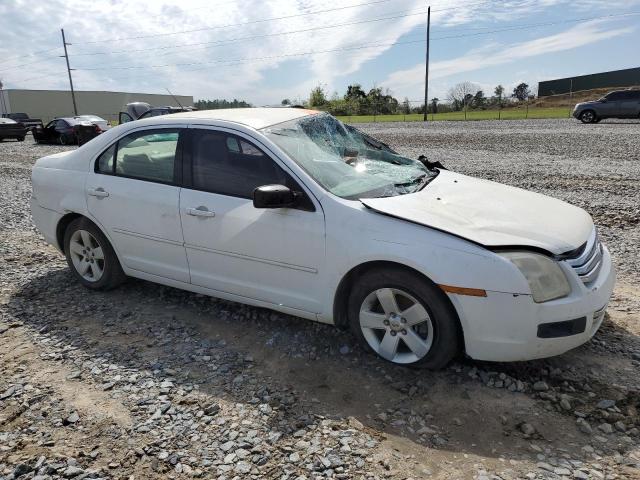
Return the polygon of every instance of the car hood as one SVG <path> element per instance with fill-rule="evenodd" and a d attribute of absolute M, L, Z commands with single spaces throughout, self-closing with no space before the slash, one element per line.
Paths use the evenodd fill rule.
<path fill-rule="evenodd" d="M 603 102 L 595 101 L 588 101 L 586 102 L 581 102 L 576 104 L 576 108 L 588 106 L 592 106 L 601 104 Z"/>
<path fill-rule="evenodd" d="M 380 213 L 403 219 L 450 233 L 488 247 L 525 246 L 540 248 L 553 254 L 560 254 L 576 249 L 586 242 L 593 229 L 593 223 L 589 214 L 582 209 L 556 199 L 517 188 L 448 171 L 444 170 L 422 190 L 415 193 L 383 198 L 360 199 L 364 205 Z"/>

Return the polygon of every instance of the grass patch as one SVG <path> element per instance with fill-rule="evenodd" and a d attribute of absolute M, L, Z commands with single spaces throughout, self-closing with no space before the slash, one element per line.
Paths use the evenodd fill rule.
<path fill-rule="evenodd" d="M 466 115 L 466 120 L 497 120 L 502 119 L 506 120 L 527 119 L 525 118 L 536 119 L 569 118 L 571 109 L 566 107 L 550 107 L 548 108 L 529 108 L 528 113 L 525 108 L 513 108 L 498 110 L 478 110 L 468 111 Z M 410 122 L 423 120 L 423 114 L 396 114 L 394 115 L 366 115 L 338 116 L 339 120 L 349 123 L 390 122 L 400 122 L 405 121 Z M 465 112 L 447 112 L 445 113 L 429 114 L 428 119 L 435 121 L 465 121 Z"/>

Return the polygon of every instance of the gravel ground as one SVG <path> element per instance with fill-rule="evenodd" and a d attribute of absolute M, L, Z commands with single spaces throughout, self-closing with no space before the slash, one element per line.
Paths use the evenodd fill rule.
<path fill-rule="evenodd" d="M 413 157 L 423 153 L 457 171 L 539 191 L 581 205 L 593 215 L 620 268 L 619 282 L 604 326 L 589 344 L 554 359 L 516 364 L 490 364 L 461 359 L 440 373 L 391 366 L 360 350 L 348 333 L 288 316 L 134 280 L 109 293 L 89 292 L 74 282 L 61 255 L 44 244 L 29 220 L 30 168 L 37 157 L 71 148 L 5 142 L 0 146 L 0 479 L 129 478 L 310 479 L 314 478 L 421 479 L 640 479 L 640 321 L 639 288 L 640 124 L 619 122 L 585 126 L 566 119 L 537 121 L 416 124 L 376 124 L 360 126 Z"/>

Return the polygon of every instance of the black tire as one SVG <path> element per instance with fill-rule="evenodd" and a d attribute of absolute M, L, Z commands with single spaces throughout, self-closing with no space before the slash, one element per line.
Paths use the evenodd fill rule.
<path fill-rule="evenodd" d="M 409 294 L 421 303 L 428 313 L 431 320 L 433 333 L 431 347 L 423 357 L 411 363 L 386 360 L 396 364 L 429 369 L 441 369 L 461 352 L 461 332 L 457 315 L 444 292 L 432 282 L 416 273 L 400 267 L 390 267 L 381 269 L 371 270 L 358 278 L 350 293 L 348 301 L 348 316 L 350 329 L 364 348 L 375 353 L 381 358 L 369 344 L 360 325 L 360 308 L 372 292 L 387 288 L 400 290 Z M 387 335 L 382 329 L 380 335 Z"/>
<path fill-rule="evenodd" d="M 588 123 L 592 123 L 596 122 L 597 118 L 595 111 L 591 110 L 584 110 L 580 115 L 580 120 L 581 122 L 586 124 Z"/>
<path fill-rule="evenodd" d="M 69 143 L 69 141 L 66 135 L 65 134 L 61 134 L 58 139 L 59 144 L 62 145 L 68 145 Z"/>
<path fill-rule="evenodd" d="M 25 136 L 21 136 L 23 137 L 16 137 L 16 140 L 20 142 L 23 142 L 25 140 Z"/>
<path fill-rule="evenodd" d="M 85 217 L 81 217 L 74 220 L 70 223 L 65 231 L 64 240 L 64 250 L 68 265 L 76 278 L 86 287 L 95 290 L 107 290 L 115 288 L 124 282 L 126 278 L 116 254 L 106 237 L 96 225 Z M 103 272 L 101 277 L 96 281 L 87 280 L 77 269 L 71 256 L 70 242 L 72 237 L 75 232 L 81 230 L 88 231 L 102 249 L 104 258 L 102 268 Z"/>

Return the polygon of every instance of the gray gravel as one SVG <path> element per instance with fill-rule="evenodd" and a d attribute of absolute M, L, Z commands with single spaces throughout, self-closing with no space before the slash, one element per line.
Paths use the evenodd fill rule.
<path fill-rule="evenodd" d="M 442 372 L 417 371 L 389 365 L 361 350 L 348 333 L 281 314 L 133 280 L 111 293 L 90 292 L 74 282 L 62 257 L 34 232 L 29 216 L 30 169 L 36 157 L 73 147 L 36 146 L 30 141 L 0 145 L 0 479 L 125 478 L 313 479 L 318 478 L 417 479 L 632 479 L 640 477 L 640 352 L 637 262 L 640 123 L 585 126 L 569 121 L 452 123 L 367 125 L 363 127 L 413 157 L 425 152 L 455 170 L 537 190 L 582 205 L 594 215 L 621 268 L 620 283 L 606 322 L 591 343 L 558 358 L 518 364 L 489 364 L 461 359 Z"/>

